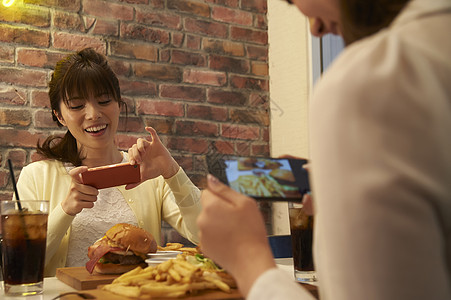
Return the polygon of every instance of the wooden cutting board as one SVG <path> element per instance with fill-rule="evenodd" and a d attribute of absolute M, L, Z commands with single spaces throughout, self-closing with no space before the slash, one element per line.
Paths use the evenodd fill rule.
<path fill-rule="evenodd" d="M 85 290 L 80 292 L 85 295 L 82 297 L 75 294 L 69 294 L 65 296 L 61 297 L 61 299 L 66 300 L 72 300 L 93 299 L 102 300 L 106 299 L 111 300 L 136 300 L 140 298 L 132 298 L 116 295 L 110 292 L 98 289 L 93 290 Z M 238 290 L 232 288 L 231 293 L 227 293 L 220 291 L 216 291 L 210 290 L 204 291 L 194 296 L 189 296 L 176 299 L 191 300 L 241 300 L 245 299 L 241 295 Z M 166 298 L 152 297 L 151 300 L 167 300 L 171 298 Z"/>
<path fill-rule="evenodd" d="M 96 289 L 98 285 L 107 284 L 111 283 L 111 282 L 120 275 L 109 275 L 97 274 L 95 273 L 91 274 L 87 271 L 85 267 L 69 267 L 67 268 L 60 268 L 56 270 L 56 277 L 61 281 L 65 283 L 75 289 L 80 290 L 89 290 Z"/>

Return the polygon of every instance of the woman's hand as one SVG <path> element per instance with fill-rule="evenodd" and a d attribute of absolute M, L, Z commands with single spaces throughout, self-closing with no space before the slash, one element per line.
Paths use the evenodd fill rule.
<path fill-rule="evenodd" d="M 200 233 L 200 243 L 202 251 L 234 276 L 242 293 L 246 296 L 254 282 L 264 271 L 276 267 L 267 238 L 267 234 L 263 218 L 255 200 L 233 190 L 220 182 L 211 175 L 207 176 L 208 188 L 202 192 L 201 200 L 203 208 L 197 220 Z"/>
<path fill-rule="evenodd" d="M 151 127 L 144 128 L 151 134 L 151 142 L 143 138 L 139 138 L 135 144 L 128 150 L 129 157 L 129 161 L 133 166 L 135 163 L 140 164 L 141 178 L 141 182 L 157 177 L 161 175 L 166 179 L 175 175 L 179 171 L 179 166 L 167 149 L 161 142 L 155 130 Z M 125 189 L 130 189 L 140 184 L 128 184 Z"/>
<path fill-rule="evenodd" d="M 94 187 L 83 184 L 81 180 L 80 174 L 86 171 L 89 167 L 83 166 L 72 169 L 69 173 L 72 180 L 67 197 L 63 200 L 61 204 L 64 211 L 66 213 L 69 215 L 74 216 L 79 213 L 85 208 L 91 208 L 94 206 L 94 202 L 97 200 L 98 190 Z"/>

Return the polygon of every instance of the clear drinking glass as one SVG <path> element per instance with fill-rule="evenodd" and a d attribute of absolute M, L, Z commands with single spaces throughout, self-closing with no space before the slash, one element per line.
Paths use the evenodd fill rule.
<path fill-rule="evenodd" d="M 39 294 L 43 293 L 43 281 L 47 231 L 47 224 L 49 208 L 49 202 L 42 200 L 21 200 L 20 204 L 16 201 L 0 201 L 1 222 L 2 234 L 2 253 L 4 289 L 5 295 L 10 296 L 23 296 Z"/>
<path fill-rule="evenodd" d="M 294 270 L 296 280 L 303 282 L 308 282 L 317 281 L 316 276 L 313 259 L 313 230 L 314 220 L 313 216 L 306 214 L 302 204 L 294 203 L 289 203 L 288 207 L 289 211 L 290 228 L 292 241 L 292 247 Z"/>

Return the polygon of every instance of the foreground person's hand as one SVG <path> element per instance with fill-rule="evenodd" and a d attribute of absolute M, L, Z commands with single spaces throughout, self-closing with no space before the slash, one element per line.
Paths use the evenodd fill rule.
<path fill-rule="evenodd" d="M 144 128 L 151 134 L 151 142 L 143 138 L 139 138 L 135 144 L 128 150 L 129 160 L 132 165 L 136 163 L 140 164 L 141 178 L 141 182 L 157 177 L 161 175 L 166 179 L 175 175 L 179 171 L 179 166 L 167 149 L 162 143 L 153 127 L 148 127 Z M 125 189 L 130 189 L 140 184 L 128 184 Z"/>
<path fill-rule="evenodd" d="M 73 169 L 69 171 L 69 176 L 70 174 L 72 180 L 67 197 L 61 202 L 62 207 L 65 213 L 74 216 L 83 210 L 83 208 L 91 208 L 94 206 L 94 202 L 97 200 L 98 190 L 94 187 L 88 185 L 84 185 L 81 180 L 80 174 L 87 171 L 88 167 L 82 166 Z"/>
<path fill-rule="evenodd" d="M 220 182 L 213 175 L 208 175 L 208 188 L 202 192 L 201 200 L 203 209 L 197 221 L 200 232 L 200 242 L 202 251 L 234 276 L 243 295 L 247 295 L 252 285 L 259 276 L 268 269 L 276 267 L 268 241 L 263 218 L 255 200 L 233 190 Z"/>

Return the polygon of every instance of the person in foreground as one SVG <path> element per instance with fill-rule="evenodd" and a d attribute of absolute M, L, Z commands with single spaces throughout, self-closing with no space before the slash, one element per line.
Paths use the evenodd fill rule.
<path fill-rule="evenodd" d="M 382 300 L 451 299 L 451 138 L 451 55 L 451 0 L 372 0 L 293 0 L 294 4 L 310 19 L 312 33 L 319 36 L 326 33 L 336 33 L 342 35 L 347 45 L 344 51 L 327 70 L 314 90 L 310 115 L 310 169 L 315 215 L 314 254 L 320 299 L 348 300 L 375 299 Z M 203 252 L 235 276 L 242 294 L 249 299 L 313 299 L 309 293 L 276 267 L 266 237 L 265 227 L 255 200 L 233 191 L 208 175 L 208 189 L 202 193 L 201 200 L 203 208 L 198 221 Z"/>
<path fill-rule="evenodd" d="M 196 219 L 200 211 L 200 191 L 189 179 L 160 140 L 155 130 L 150 127 L 145 127 L 151 137 L 150 141 L 140 137 L 128 152 L 119 151 L 115 142 L 116 132 L 118 128 L 120 112 L 125 104 L 121 97 L 118 79 L 110 67 L 105 57 L 92 49 L 86 48 L 63 59 L 57 63 L 49 85 L 49 95 L 53 119 L 58 125 L 67 127 L 67 131 L 63 137 L 51 136 L 38 146 L 38 152 L 48 159 L 31 163 L 22 169 L 17 185 L 21 199 L 50 199 L 45 272 L 45 276 L 54 276 L 56 268 L 68 266 L 84 266 L 88 259 L 88 247 L 103 236 L 107 230 L 117 223 L 128 223 L 142 228 L 152 234 L 157 242 L 161 241 L 161 221 L 165 220 L 180 233 L 194 243 L 198 242 Z M 80 175 L 90 167 L 129 162 L 133 164 L 140 163 L 141 179 L 140 184 L 132 184 L 98 190 L 94 187 L 82 183 Z"/>

